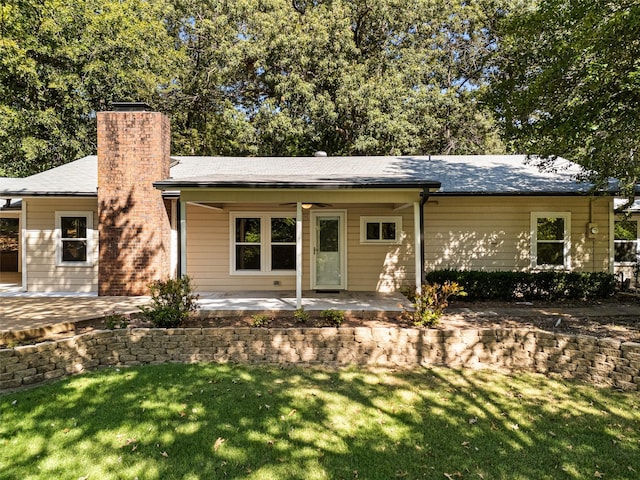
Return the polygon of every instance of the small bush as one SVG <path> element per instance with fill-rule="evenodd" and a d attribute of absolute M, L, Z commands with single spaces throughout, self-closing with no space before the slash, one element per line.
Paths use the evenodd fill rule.
<path fill-rule="evenodd" d="M 300 323 L 305 323 L 309 320 L 310 316 L 309 313 L 304 310 L 304 308 L 300 308 L 295 310 L 294 315 L 295 320 Z"/>
<path fill-rule="evenodd" d="M 465 296 L 466 294 L 461 286 L 455 282 L 447 281 L 441 285 L 436 283 L 423 285 L 422 290 L 420 294 L 414 294 L 413 298 L 414 311 L 405 311 L 405 314 L 413 321 L 414 325 L 422 327 L 433 326 L 437 324 L 442 315 L 444 310 L 448 305 L 449 298 L 453 296 Z"/>
<path fill-rule="evenodd" d="M 257 327 L 255 328 L 263 327 L 267 327 L 271 321 L 271 320 L 267 315 L 261 314 L 256 314 L 252 316 L 252 327 Z"/>
<path fill-rule="evenodd" d="M 609 273 L 601 272 L 586 273 L 547 271 L 540 272 L 482 271 L 462 271 L 446 269 L 426 272 L 426 280 L 431 283 L 437 283 L 454 282 L 459 284 L 467 294 L 466 299 L 471 301 L 480 300 L 500 300 L 504 301 L 519 300 L 576 300 L 606 298 L 612 296 L 615 292 L 615 277 Z"/>
<path fill-rule="evenodd" d="M 323 310 L 320 315 L 329 325 L 337 327 L 341 326 L 345 319 L 345 315 L 343 311 L 339 310 L 327 309 L 329 310 Z"/>
<path fill-rule="evenodd" d="M 187 276 L 180 278 L 154 281 L 149 287 L 151 292 L 151 307 L 143 306 L 139 307 L 143 314 L 157 327 L 169 328 L 177 326 L 189 317 L 190 312 L 196 311 L 198 307 L 196 303 L 198 296 L 193 293 L 193 289 L 190 278 Z"/>
<path fill-rule="evenodd" d="M 123 314 L 113 311 L 105 316 L 105 325 L 107 329 L 112 330 L 118 328 L 122 329 L 127 328 L 130 322 L 130 314 Z"/>

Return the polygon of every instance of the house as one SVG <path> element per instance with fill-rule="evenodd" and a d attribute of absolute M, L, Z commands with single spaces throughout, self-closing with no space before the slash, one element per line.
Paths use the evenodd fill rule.
<path fill-rule="evenodd" d="M 614 198 L 606 192 L 593 192 L 591 185 L 575 181 L 579 166 L 560 159 L 553 171 L 541 171 L 524 156 L 392 156 L 331 157 L 320 154 L 305 158 L 250 158 L 170 156 L 170 127 L 167 117 L 140 104 L 117 104 L 112 111 L 98 113 L 98 153 L 24 179 L 0 179 L 0 198 L 20 199 L 19 210 L 4 209 L 0 216 L 19 219 L 19 266 L 23 291 L 94 292 L 100 295 L 137 295 L 146 293 L 150 280 L 188 273 L 201 291 L 258 290 L 295 290 L 299 304 L 304 290 L 390 292 L 404 285 L 421 285 L 424 270 L 437 269 L 614 271 Z"/>

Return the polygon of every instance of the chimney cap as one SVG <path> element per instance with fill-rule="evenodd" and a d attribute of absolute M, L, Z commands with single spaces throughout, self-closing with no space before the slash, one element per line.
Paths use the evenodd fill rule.
<path fill-rule="evenodd" d="M 143 102 L 112 102 L 111 107 L 112 111 L 123 112 L 130 112 L 149 111 L 153 110 L 149 105 Z"/>

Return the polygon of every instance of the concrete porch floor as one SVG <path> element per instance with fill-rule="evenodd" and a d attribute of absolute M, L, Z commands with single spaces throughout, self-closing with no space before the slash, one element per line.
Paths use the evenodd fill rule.
<path fill-rule="evenodd" d="M 149 303 L 149 297 L 100 297 L 94 294 L 28 293 L 17 291 L 13 287 L 0 286 L 0 333 L 5 332 L 53 328 L 57 329 L 68 328 L 70 324 L 104 316 L 110 313 L 138 313 L 138 306 Z M 249 315 L 256 313 L 294 312 L 296 307 L 295 293 L 290 291 L 274 292 L 240 291 L 236 292 L 199 292 L 199 303 L 201 314 L 207 317 Z M 309 312 L 336 309 L 373 316 L 384 315 L 386 311 L 395 316 L 405 308 L 410 306 L 408 300 L 400 294 L 380 294 L 373 292 L 356 292 L 318 293 L 309 291 L 303 295 L 303 308 Z"/>

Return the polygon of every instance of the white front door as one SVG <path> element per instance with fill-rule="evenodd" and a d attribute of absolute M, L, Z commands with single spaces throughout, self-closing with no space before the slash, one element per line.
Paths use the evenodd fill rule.
<path fill-rule="evenodd" d="M 312 289 L 346 289 L 346 280 L 345 229 L 345 211 L 340 211 L 311 211 L 312 241 L 311 249 L 312 257 L 311 271 L 312 275 Z"/>

